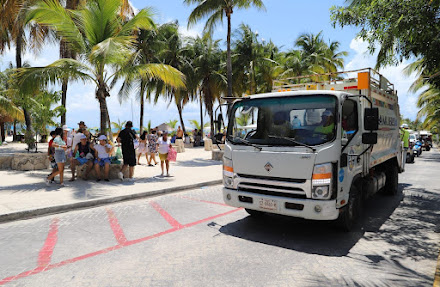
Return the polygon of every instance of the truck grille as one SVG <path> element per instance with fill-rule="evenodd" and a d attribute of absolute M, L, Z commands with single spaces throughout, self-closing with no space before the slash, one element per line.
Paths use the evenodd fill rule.
<path fill-rule="evenodd" d="M 298 179 L 294 179 L 280 180 L 280 178 L 251 176 L 239 174 L 236 180 L 238 180 L 238 185 L 237 187 L 239 191 L 247 192 L 257 194 L 283 197 L 292 198 L 296 198 L 305 199 L 307 198 L 306 194 L 301 185 L 301 183 L 305 183 L 307 180 Z"/>

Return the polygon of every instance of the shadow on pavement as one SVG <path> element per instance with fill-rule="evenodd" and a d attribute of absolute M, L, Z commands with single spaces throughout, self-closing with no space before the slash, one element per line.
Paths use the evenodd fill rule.
<path fill-rule="evenodd" d="M 382 286 L 423 286 L 432 284 L 432 278 L 409 268 L 403 265 L 400 261 L 411 259 L 417 261 L 428 260 L 436 260 L 438 253 L 438 242 L 429 237 L 427 230 L 434 230 L 436 234 L 440 232 L 440 194 L 434 193 L 422 188 L 413 188 L 408 184 L 399 184 L 399 194 L 391 197 L 379 193 L 367 201 L 364 209 L 364 213 L 354 230 L 346 233 L 337 230 L 331 222 L 320 222 L 297 219 L 275 215 L 266 215 L 260 219 L 249 216 L 221 227 L 219 232 L 230 236 L 305 253 L 336 257 L 346 256 L 367 265 L 373 271 L 392 273 L 394 279 L 383 282 Z M 356 282 L 348 277 L 335 279 L 324 272 L 320 274 L 312 274 L 309 279 L 313 286 L 365 286 L 365 282 Z M 373 250 L 368 254 L 354 254 L 350 251 L 360 239 L 380 244 L 385 249 L 384 256 L 378 254 Z"/>
<path fill-rule="evenodd" d="M 365 232 L 377 232 L 381 226 L 390 216 L 399 204 L 402 197 L 400 192 L 396 197 L 390 197 L 378 194 L 369 200 L 366 204 L 363 215 L 351 233 L 338 230 L 333 221 L 316 221 L 293 218 L 277 215 L 268 214 L 261 218 L 254 218 L 250 216 L 223 226 L 219 231 L 224 234 L 252 241 L 275 246 L 306 253 L 338 257 L 347 255 L 352 247 L 363 237 Z M 401 185 L 398 187 L 402 191 L 405 186 Z"/>

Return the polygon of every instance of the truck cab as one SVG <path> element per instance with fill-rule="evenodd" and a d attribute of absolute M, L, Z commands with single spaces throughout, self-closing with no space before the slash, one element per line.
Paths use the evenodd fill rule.
<path fill-rule="evenodd" d="M 267 212 L 314 220 L 339 220 L 343 228 L 349 230 L 354 223 L 365 198 L 386 187 L 391 194 L 397 192 L 397 173 L 403 170 L 401 148 L 398 127 L 398 112 L 397 97 L 393 94 L 389 97 L 381 97 L 372 90 L 371 79 L 368 79 L 367 89 L 359 89 L 349 92 L 343 87 L 354 87 L 353 78 L 337 84 L 326 83 L 298 84 L 266 94 L 254 95 L 235 101 L 229 112 L 229 121 L 223 158 L 224 202 L 232 206 L 245 208 L 249 214 L 256 216 Z M 389 103 L 380 101 L 386 99 Z"/>

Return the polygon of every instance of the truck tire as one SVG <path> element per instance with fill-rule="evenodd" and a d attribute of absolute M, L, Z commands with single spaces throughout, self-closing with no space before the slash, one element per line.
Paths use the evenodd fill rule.
<path fill-rule="evenodd" d="M 251 216 L 255 218 L 258 218 L 263 216 L 264 214 L 264 212 L 250 209 L 245 208 L 245 211 Z"/>
<path fill-rule="evenodd" d="M 337 220 L 337 226 L 344 231 L 350 231 L 353 227 L 358 218 L 361 211 L 362 204 L 361 199 L 361 194 L 359 194 L 357 187 L 353 184 L 350 190 L 348 203 L 341 210 L 339 216 Z"/>
<path fill-rule="evenodd" d="M 386 174 L 386 180 L 384 193 L 388 195 L 396 195 L 398 192 L 398 169 L 396 165 L 393 165 L 387 169 Z"/>

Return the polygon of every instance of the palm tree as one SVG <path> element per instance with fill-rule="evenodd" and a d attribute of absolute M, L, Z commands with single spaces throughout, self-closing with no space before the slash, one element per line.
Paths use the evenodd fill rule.
<path fill-rule="evenodd" d="M 209 35 L 205 34 L 203 38 L 198 37 L 189 41 L 195 56 L 193 64 L 195 70 L 196 78 L 199 80 L 198 87 L 200 95 L 203 95 L 203 102 L 205 103 L 205 107 L 210 117 L 211 131 L 214 131 L 214 112 L 213 107 L 216 100 L 220 98 L 221 93 L 225 90 L 225 78 L 220 72 L 222 64 L 222 52 L 219 46 L 219 40 L 213 41 Z"/>
<path fill-rule="evenodd" d="M 245 94 L 253 94 L 261 92 L 269 92 L 272 88 L 272 81 L 274 73 L 274 69 L 276 62 L 274 59 L 277 52 L 277 48 L 272 42 L 266 43 L 264 41 L 260 42 L 258 39 L 258 34 L 252 31 L 252 29 L 247 25 L 241 23 L 240 28 L 234 31 L 233 54 L 234 91 L 239 95 Z"/>
<path fill-rule="evenodd" d="M 265 10 L 265 6 L 261 0 L 183 0 L 187 5 L 198 4 L 191 13 L 188 20 L 188 27 L 195 25 L 200 20 L 205 17 L 209 17 L 205 25 L 204 32 L 206 32 L 210 35 L 212 35 L 214 29 L 218 23 L 223 21 L 223 17 L 227 16 L 227 63 L 227 93 L 228 97 L 232 97 L 232 72 L 231 49 L 231 19 L 234 9 L 246 9 L 253 6 L 261 10 Z"/>
<path fill-rule="evenodd" d="M 22 54 L 26 47 L 27 42 L 30 49 L 36 52 L 41 51 L 42 44 L 48 33 L 47 29 L 39 25 L 32 24 L 32 25 L 26 23 L 25 18 L 26 13 L 29 6 L 36 2 L 36 0 L 21 0 L 9 1 L 1 0 L 0 13 L 0 32 L 0 53 L 3 53 L 6 48 L 10 48 L 12 43 L 15 47 L 15 60 L 16 68 L 22 68 Z M 22 107 L 25 120 L 26 128 L 28 137 L 33 137 L 32 122 L 28 107 Z M 29 38 L 27 41 L 25 30 L 28 29 Z M 25 97 L 29 95 L 21 95 Z"/>
<path fill-rule="evenodd" d="M 178 121 L 179 120 L 171 120 L 165 123 L 172 128 L 174 130 Z"/>
<path fill-rule="evenodd" d="M 157 27 L 157 29 L 151 30 L 141 30 L 138 35 L 136 45 L 136 53 L 134 54 L 133 61 L 128 65 L 140 65 L 156 63 L 165 64 L 164 67 L 173 67 L 178 70 L 181 69 L 185 59 L 183 58 L 182 51 L 183 50 L 178 29 L 177 23 L 167 23 Z M 137 73 L 137 77 L 126 77 L 124 82 L 119 92 L 119 98 L 121 102 L 129 97 L 131 91 L 135 88 L 138 92 L 140 103 L 140 128 L 143 128 L 144 107 L 145 99 L 151 100 L 151 95 L 154 94 L 154 102 L 156 104 L 161 94 L 171 103 L 174 99 L 178 110 L 182 125 L 184 127 L 182 115 L 183 106 L 188 102 L 185 96 L 184 89 L 177 89 L 172 86 L 164 84 L 160 79 L 156 80 L 151 80 L 140 77 Z M 113 84 L 117 83 L 117 78 L 114 78 Z"/>
<path fill-rule="evenodd" d="M 158 64 L 149 64 L 132 66 L 128 64 L 131 58 L 135 40 L 133 33 L 141 29 L 150 29 L 155 26 L 151 19 L 152 14 L 149 9 L 144 9 L 124 23 L 119 14 L 121 7 L 121 0 L 98 0 L 90 1 L 74 13 L 69 13 L 55 0 L 39 1 L 31 10 L 28 16 L 28 21 L 33 21 L 49 27 L 64 39 L 70 48 L 79 55 L 80 60 L 70 59 L 60 59 L 45 67 L 39 67 L 19 69 L 16 76 L 21 91 L 28 92 L 37 88 L 63 81 L 64 79 L 90 81 L 96 84 L 95 95 L 100 105 L 100 128 L 102 133 L 108 133 L 113 138 L 110 132 L 110 121 L 107 107 L 106 98 L 110 96 L 109 85 L 114 77 L 132 77 L 136 74 L 147 80 L 152 79 L 160 79 L 170 85 L 183 86 L 182 74 L 175 69 Z M 113 70 L 108 70 L 110 66 Z"/>
<path fill-rule="evenodd" d="M 196 120 L 191 120 L 189 121 L 190 123 L 194 128 L 198 130 L 202 130 L 201 126 L 202 127 L 202 125 Z M 209 121 L 207 124 L 206 122 L 203 126 L 205 128 L 210 126 L 210 125 Z"/>
<path fill-rule="evenodd" d="M 418 77 L 411 86 L 409 91 L 415 93 L 421 90 L 423 90 L 418 97 L 417 106 L 420 109 L 417 116 L 417 122 L 423 119 L 422 127 L 428 130 L 438 129 L 440 125 L 440 79 L 438 71 L 432 71 L 428 70 L 426 61 L 423 57 L 405 67 L 404 73 L 408 76 L 417 73 Z"/>
<path fill-rule="evenodd" d="M 120 122 L 120 120 L 118 117 L 118 122 L 112 122 L 113 128 L 117 129 L 118 131 L 118 133 L 124 129 L 126 122 L 127 121 Z"/>

